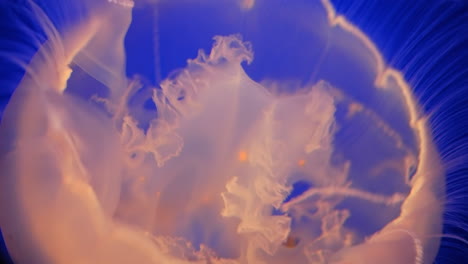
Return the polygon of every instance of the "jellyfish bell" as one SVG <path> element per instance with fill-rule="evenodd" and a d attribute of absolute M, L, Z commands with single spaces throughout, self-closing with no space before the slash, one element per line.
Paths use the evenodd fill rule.
<path fill-rule="evenodd" d="M 27 2 L 47 38 L 29 64 L 24 65 L 25 76 L 14 92 L 1 122 L 2 154 L 1 210 L 0 222 L 9 252 L 17 263 L 244 263 L 430 263 L 438 248 L 443 198 L 443 170 L 428 127 L 408 86 L 399 72 L 387 66 L 374 44 L 359 29 L 337 14 L 329 1 L 294 2 L 286 6 L 282 1 L 203 1 L 192 10 L 186 8 L 190 1 L 156 2 L 162 26 L 183 24 L 201 36 L 216 35 L 210 53 L 201 51 L 182 68 L 163 80 L 157 88 L 126 78 L 123 40 L 131 21 L 133 2 L 122 0 L 103 1 L 69 1 L 83 10 L 76 19 L 59 16 L 76 10 L 63 4 L 58 8 Z M 211 23 L 199 31 L 190 12 L 199 12 L 208 6 L 211 12 L 205 16 L 223 23 Z M 149 100 L 155 107 L 149 113 L 139 109 Z M 231 4 L 238 9 L 226 9 L 224 4 Z M 302 191 L 297 191 L 300 182 L 305 183 Z M 179 38 L 187 33 L 181 28 Z M 271 46 L 285 49 L 279 52 Z"/>

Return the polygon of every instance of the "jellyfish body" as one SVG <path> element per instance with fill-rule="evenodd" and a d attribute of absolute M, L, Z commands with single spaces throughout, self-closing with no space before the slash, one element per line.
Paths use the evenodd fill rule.
<path fill-rule="evenodd" d="M 284 23 L 308 29 L 298 50 L 305 50 L 304 58 L 295 61 L 284 55 L 268 49 L 269 35 L 262 30 L 270 20 L 267 6 L 278 8 L 282 1 L 226 1 L 239 6 L 244 20 L 257 19 L 256 27 L 240 28 L 240 35 L 216 36 L 210 54 L 200 53 L 183 68 L 161 82 L 160 88 L 149 88 L 126 78 L 123 40 L 131 19 L 131 1 L 70 1 L 84 9 L 83 18 L 63 24 L 47 19 L 48 9 L 30 2 L 29 7 L 41 22 L 47 37 L 34 57 L 25 67 L 25 75 L 13 94 L 2 119 L 2 154 L 1 210 L 0 222 L 8 249 L 15 261 L 22 263 L 282 263 L 431 263 L 438 248 L 444 192 L 442 167 L 428 128 L 408 85 L 399 72 L 386 66 L 375 45 L 358 29 L 336 13 L 328 0 L 302 6 L 295 2 L 283 11 L 298 17 L 286 16 Z M 182 9 L 179 2 L 161 3 L 161 13 Z M 308 187 L 300 195 L 292 196 L 296 182 L 306 182 Z M 222 12 L 221 3 L 205 1 L 215 12 Z M 148 100 L 158 109 L 140 110 Z M 294 69 L 280 74 L 283 64 Z M 243 41 L 241 35 L 252 38 L 251 43 Z M 270 59 L 280 61 L 269 67 Z"/>

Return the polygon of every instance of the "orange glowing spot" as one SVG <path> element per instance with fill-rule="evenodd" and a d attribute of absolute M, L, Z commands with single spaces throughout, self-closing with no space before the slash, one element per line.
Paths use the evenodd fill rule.
<path fill-rule="evenodd" d="M 240 151 L 238 155 L 238 160 L 242 162 L 248 161 L 247 160 L 247 153 L 244 151 Z"/>
<path fill-rule="evenodd" d="M 303 166 L 305 165 L 305 160 L 302 159 L 298 161 L 298 165 L 302 167 Z"/>
<path fill-rule="evenodd" d="M 292 236 L 288 236 L 288 238 L 283 242 L 283 246 L 287 247 L 288 248 L 295 248 L 298 244 L 300 240 L 299 238 Z"/>
<path fill-rule="evenodd" d="M 241 7 L 246 10 L 248 10 L 252 9 L 255 3 L 255 0 L 243 0 L 241 4 Z"/>
<path fill-rule="evenodd" d="M 363 110 L 363 106 L 361 104 L 355 103 L 351 103 L 349 106 L 347 116 L 347 118 L 351 118 L 352 117 L 357 113 L 362 111 Z"/>
<path fill-rule="evenodd" d="M 209 194 L 205 195 L 204 195 L 201 200 L 202 204 L 208 204 L 212 202 L 213 198 L 213 196 Z"/>

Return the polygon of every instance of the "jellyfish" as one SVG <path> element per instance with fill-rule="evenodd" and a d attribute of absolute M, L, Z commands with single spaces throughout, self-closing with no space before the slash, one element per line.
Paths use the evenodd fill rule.
<path fill-rule="evenodd" d="M 450 171 L 450 152 L 444 152 L 436 110 L 430 111 L 419 87 L 427 84 L 407 81 L 413 69 L 399 70 L 392 65 L 368 34 L 341 13 L 340 6 L 326 0 L 294 1 L 268 0 L 206 0 L 192 1 L 70 0 L 64 1 L 26 0 L 3 4 L 2 10 L 16 23 L 9 25 L 20 37 L 2 46 L 0 55 L 5 62 L 20 70 L 23 76 L 2 80 L 11 93 L 0 122 L 0 212 L 0 225 L 8 251 L 15 263 L 222 263 L 226 264 L 297 263 L 431 263 L 442 260 L 438 252 L 449 238 L 464 244 L 463 237 L 446 231 L 450 201 L 455 205 L 446 177 Z M 150 27 L 150 53 L 135 59 L 128 43 L 141 41 L 133 32 L 139 19 L 152 21 L 139 26 Z M 128 75 L 131 62 L 151 73 L 149 77 Z M 419 66 L 419 57 L 413 62 L 398 62 Z"/>

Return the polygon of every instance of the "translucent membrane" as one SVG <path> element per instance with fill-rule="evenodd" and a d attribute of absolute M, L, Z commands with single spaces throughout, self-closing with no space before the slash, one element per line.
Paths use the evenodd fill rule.
<path fill-rule="evenodd" d="M 360 30 L 336 14 L 329 1 L 305 3 L 298 1 L 285 5 L 278 1 L 200 1 L 200 11 L 207 7 L 225 17 L 227 24 L 241 18 L 245 23 L 238 35 L 216 36 L 209 55 L 202 51 L 184 67 L 161 82 L 160 87 L 151 87 L 126 78 L 123 39 L 130 23 L 132 2 L 116 1 L 80 2 L 87 15 L 58 31 L 40 7 L 34 4 L 28 6 L 41 23 L 48 38 L 28 65 L 23 66 L 26 73 L 8 105 L 1 124 L 1 211 L 0 222 L 9 252 L 17 263 L 397 263 L 431 263 L 438 249 L 443 199 L 443 171 L 426 125 L 408 86 L 399 72 L 387 67 L 375 46 Z M 159 3 L 160 14 L 195 6 L 189 0 Z M 289 27 L 298 28 L 301 35 L 289 39 Z M 271 10 L 280 10 L 284 17 L 276 17 Z M 276 32 L 266 26 L 280 24 Z M 236 6 L 235 13 L 222 5 Z"/>

